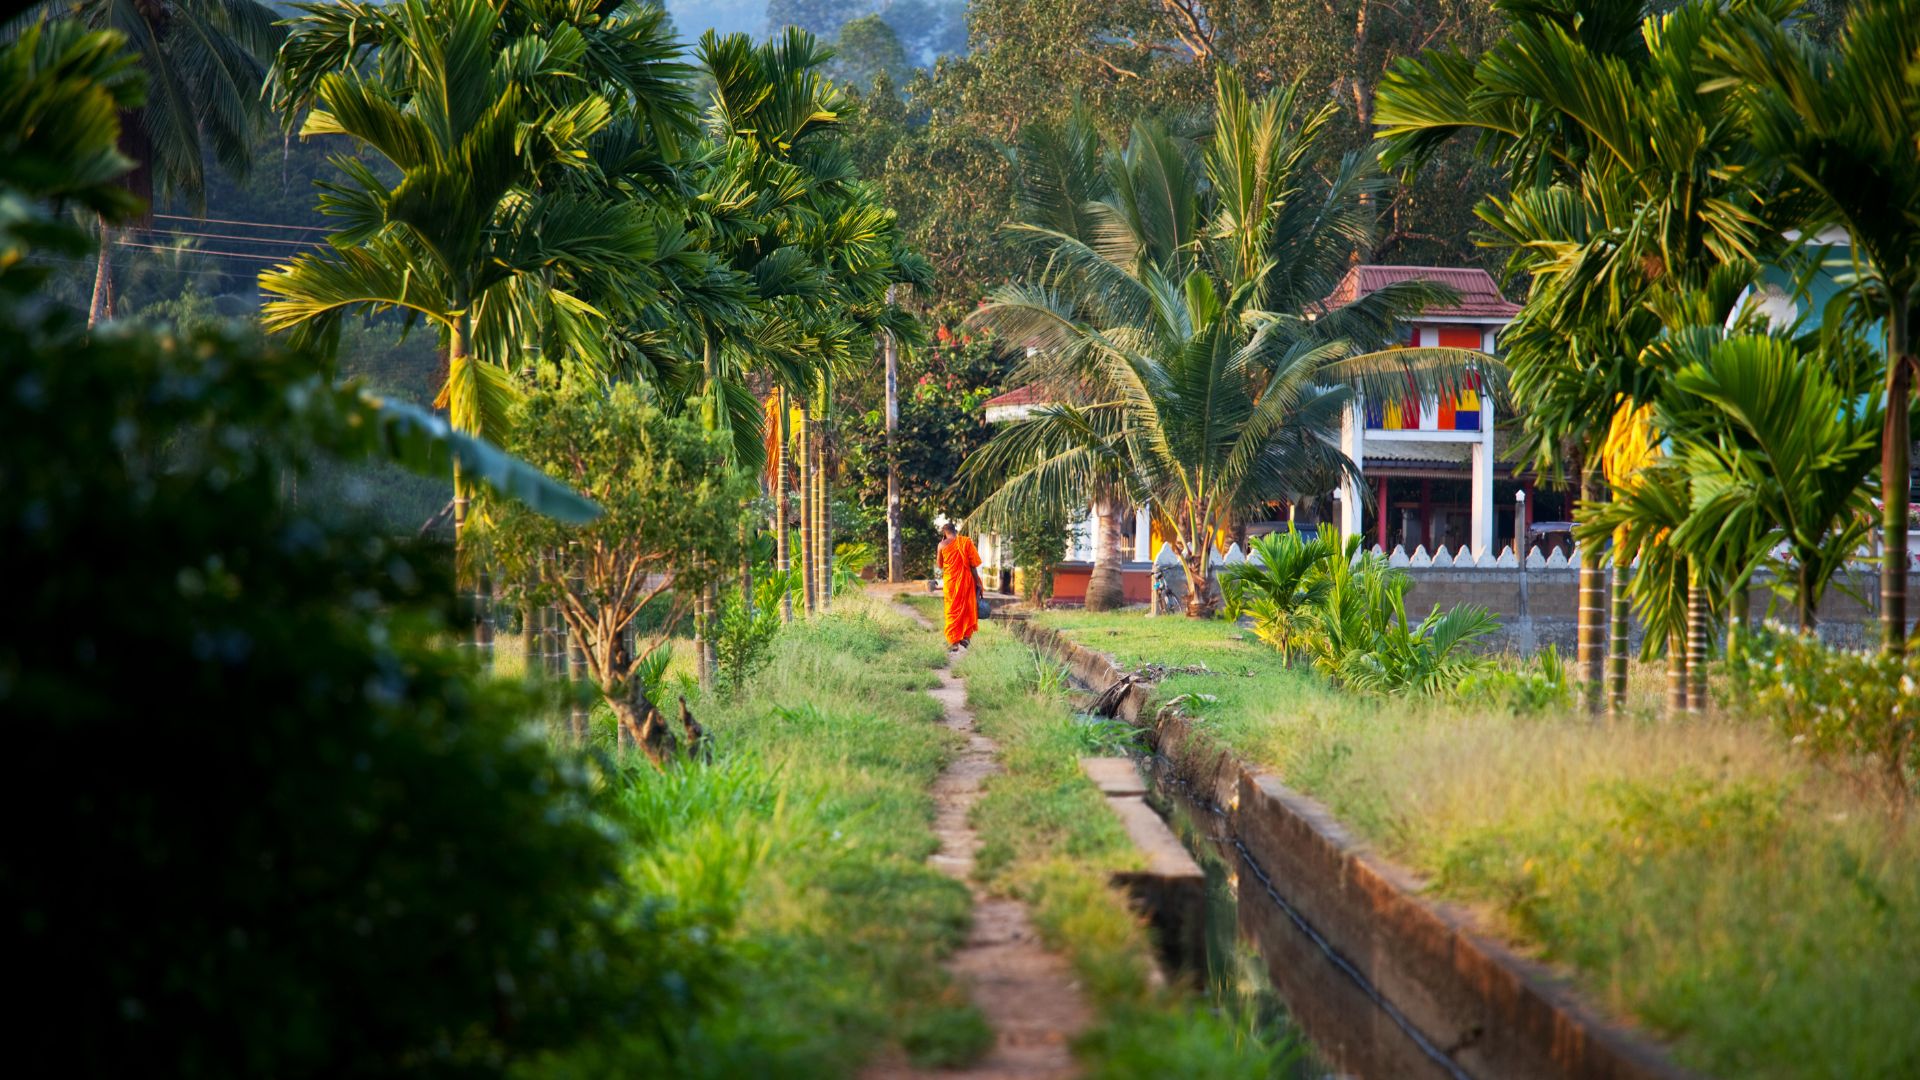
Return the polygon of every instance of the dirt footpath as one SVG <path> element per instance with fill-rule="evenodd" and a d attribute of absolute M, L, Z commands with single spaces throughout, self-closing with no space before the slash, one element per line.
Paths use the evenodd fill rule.
<path fill-rule="evenodd" d="M 939 687 L 929 692 L 942 706 L 944 725 L 966 737 L 964 749 L 933 784 L 940 849 L 929 861 L 940 870 L 969 885 L 973 896 L 973 921 L 967 942 L 949 958 L 948 966 L 995 1032 L 995 1046 L 973 1065 L 960 1069 L 920 1070 L 896 1061 L 882 1062 L 866 1072 L 867 1080 L 900 1080 L 923 1077 L 1023 1080 L 1074 1077 L 1079 1071 L 1070 1054 L 1070 1041 L 1088 1026 L 1092 1016 L 1066 961 L 1043 948 L 1021 901 L 987 895 L 970 879 L 979 841 L 967 818 L 986 778 L 999 771 L 995 742 L 978 733 L 966 702 L 965 682 L 942 668 Z M 922 626 L 931 626 L 916 612 L 901 604 Z"/>

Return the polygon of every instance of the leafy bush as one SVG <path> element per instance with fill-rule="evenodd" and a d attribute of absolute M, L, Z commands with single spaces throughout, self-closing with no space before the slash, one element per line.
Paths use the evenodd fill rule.
<path fill-rule="evenodd" d="M 1545 712 L 1571 704 L 1574 692 L 1564 659 L 1550 643 L 1518 671 L 1493 668 L 1463 680 L 1460 687 L 1461 696 L 1489 696 L 1502 702 L 1515 714 L 1527 715 Z"/>
<path fill-rule="evenodd" d="M 671 627 L 704 586 L 738 563 L 742 520 L 755 492 L 752 477 L 724 465 L 724 438 L 704 431 L 691 419 L 667 415 L 630 381 L 608 387 L 597 380 L 568 378 L 529 394 L 516 408 L 509 447 L 525 461 L 585 492 L 603 509 L 600 518 L 584 526 L 569 526 L 520 505 L 493 498 L 485 504 L 494 523 L 486 538 L 504 571 L 502 592 L 512 600 L 558 604 L 576 640 L 582 643 L 588 672 L 629 737 L 650 753 L 664 753 L 664 727 L 638 670 L 667 641 L 663 634 L 636 639 L 629 649 L 627 630 L 663 607 L 669 614 L 656 625 Z"/>
<path fill-rule="evenodd" d="M 1791 633 L 1771 626 L 1754 635 L 1747 649 L 1732 663 L 1735 692 L 1750 715 L 1770 717 L 1783 735 L 1816 756 L 1877 773 L 1889 790 L 1904 798 L 1920 790 L 1920 653 L 1902 657 L 1828 648 L 1812 633 Z"/>
<path fill-rule="evenodd" d="M 1491 667 L 1492 660 L 1461 648 L 1497 629 L 1499 623 L 1483 606 L 1459 604 L 1442 614 L 1437 607 L 1416 625 L 1409 625 L 1402 595 L 1393 595 L 1393 615 L 1369 649 L 1351 650 L 1341 658 L 1337 671 L 1342 684 L 1374 693 L 1418 693 L 1429 697 L 1456 693 L 1466 679 Z"/>
<path fill-rule="evenodd" d="M 1303 622 L 1304 651 L 1317 671 L 1337 680 L 1348 655 L 1370 651 L 1399 611 L 1403 612 L 1403 598 L 1411 583 L 1405 571 L 1388 566 L 1385 556 L 1362 551 L 1357 535 L 1317 564 L 1323 590 L 1312 604 L 1305 607 Z"/>
<path fill-rule="evenodd" d="M 873 544 L 862 542 L 843 542 L 835 546 L 832 563 L 832 587 L 836 595 L 858 591 L 864 587 L 863 573 L 876 562 L 877 553 Z"/>
<path fill-rule="evenodd" d="M 1069 531 L 1065 514 L 1056 503 L 1034 503 L 1013 519 L 1004 538 L 1005 549 L 1015 566 L 1021 568 L 1021 591 L 1023 599 L 1031 604 L 1044 605 L 1053 595 L 1054 569 L 1065 553 Z"/>
<path fill-rule="evenodd" d="M 285 496 L 320 456 L 365 462 L 394 434 L 353 387 L 333 387 L 314 360 L 209 326 L 162 334 L 126 324 L 88 332 L 75 316 L 40 303 L 31 249 L 83 252 L 88 241 L 36 203 L 62 197 L 108 214 L 125 209 L 117 119 L 136 71 L 118 36 L 56 22 L 27 27 L 0 57 L 0 391 L 8 400 L 8 437 L 0 443 L 0 544 L 14 576 L 0 642 L 0 701 L 22 768 L 0 797 L 0 874 L 9 907 L 0 947 L 33 993 L 16 1011 L 11 1060 L 29 1075 L 495 1075 L 539 1052 L 615 1033 L 656 1050 L 717 990 L 717 959 L 682 918 L 638 904 L 620 878 L 620 855 L 578 769 L 556 761 L 522 721 L 531 703 L 518 685 L 483 683 L 449 650 L 447 552 L 406 548 L 339 526 L 336 518 Z"/>
<path fill-rule="evenodd" d="M 755 569 L 752 602 L 742 589 L 723 598 L 715 638 L 719 686 L 729 695 L 737 694 L 750 678 L 764 667 L 770 657 L 772 646 L 783 625 L 779 600 L 798 582 L 798 572 L 791 569 L 783 574 L 765 566 Z"/>
<path fill-rule="evenodd" d="M 1297 655 L 1308 656 L 1318 671 L 1354 689 L 1378 693 L 1455 694 L 1493 667 L 1489 660 L 1464 648 L 1498 628 L 1498 621 L 1482 606 L 1459 605 L 1443 613 L 1436 608 L 1416 624 L 1410 624 L 1404 605 L 1410 579 L 1379 555 L 1362 551 L 1359 537 L 1349 537 L 1344 544 L 1324 537 L 1305 538 L 1295 529 L 1258 538 L 1251 544 L 1256 557 L 1227 571 L 1222 582 L 1230 617 L 1252 617 L 1255 633 L 1290 661 Z"/>
<path fill-rule="evenodd" d="M 1303 645 L 1301 619 L 1302 611 L 1323 604 L 1329 592 L 1328 564 L 1342 552 L 1338 543 L 1318 535 L 1308 539 L 1290 525 L 1287 533 L 1274 533 L 1252 539 L 1249 561 L 1225 569 L 1221 581 L 1229 618 L 1251 617 L 1256 635 L 1290 660 Z"/>
<path fill-rule="evenodd" d="M 75 321 L 7 324 L 0 376 L 14 403 L 0 459 L 0 536 L 17 575 L 0 655 L 0 697 L 28 769 L 7 786 L 1 872 L 13 910 L 6 952 L 48 1011 L 29 1005 L 16 1046 L 31 1072 L 345 1074 L 496 1070 L 525 1053 L 572 1042 L 606 1026 L 655 1031 L 711 989 L 695 946 L 673 925 L 621 901 L 616 850 L 585 804 L 582 776 L 558 764 L 522 724 L 531 704 L 517 686 L 480 684 L 439 642 L 448 634 L 446 557 L 339 530 L 317 512 L 282 500 L 315 445 L 345 454 L 356 444 L 352 391 L 331 389 L 304 358 L 206 331 L 179 338 L 125 330 L 87 335 Z"/>

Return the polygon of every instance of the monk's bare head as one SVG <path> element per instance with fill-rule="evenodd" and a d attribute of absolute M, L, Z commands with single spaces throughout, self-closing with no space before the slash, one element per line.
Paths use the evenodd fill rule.
<path fill-rule="evenodd" d="M 950 539 L 956 536 L 958 532 L 956 525 L 952 521 L 948 521 L 941 524 L 940 529 L 941 535 L 945 538 Z"/>

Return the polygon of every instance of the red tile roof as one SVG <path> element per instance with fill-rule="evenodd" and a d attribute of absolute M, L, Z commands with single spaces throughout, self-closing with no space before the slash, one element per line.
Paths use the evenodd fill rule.
<path fill-rule="evenodd" d="M 1010 390 L 989 399 L 984 403 L 985 407 L 1007 407 L 1045 404 L 1052 400 L 1052 396 L 1041 384 L 1036 382 Z"/>
<path fill-rule="evenodd" d="M 1423 319 L 1430 320 L 1452 317 L 1510 319 L 1519 313 L 1520 306 L 1505 299 L 1492 276 L 1484 270 L 1468 268 L 1373 265 L 1358 265 L 1351 269 L 1325 301 L 1327 307 L 1336 307 L 1351 303 L 1388 285 L 1413 280 L 1429 281 L 1446 287 L 1458 294 L 1458 303 L 1429 309 L 1423 313 Z"/>

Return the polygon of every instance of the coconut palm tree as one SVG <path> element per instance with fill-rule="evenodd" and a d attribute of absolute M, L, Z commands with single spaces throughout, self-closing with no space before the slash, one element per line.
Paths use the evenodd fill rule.
<path fill-rule="evenodd" d="M 1912 327 L 1916 300 L 1920 293 L 1920 163 L 1920 0 L 1857 0 L 1835 42 L 1823 44 L 1757 15 L 1746 15 L 1706 44 L 1716 66 L 1724 70 L 1762 153 L 1785 168 L 1786 197 L 1805 210 L 1801 226 L 1810 237 L 1833 225 L 1846 229 L 1861 294 L 1883 322 L 1886 355 L 1883 428 L 1880 436 L 1882 516 L 1881 616 L 1883 649 L 1896 655 L 1904 651 L 1908 630 L 1907 582 L 1912 392 L 1920 361 Z"/>
<path fill-rule="evenodd" d="M 1253 101 L 1232 73 L 1221 73 L 1214 132 L 1198 153 L 1151 120 L 1137 123 L 1124 150 L 1102 156 L 1106 195 L 1076 206 L 1060 199 L 1054 216 L 1017 222 L 1014 229 L 1045 253 L 1039 280 L 998 289 L 973 319 L 1032 349 L 1027 372 L 1055 390 L 1058 402 L 1004 428 L 965 468 L 968 479 L 999 481 L 972 517 L 990 525 L 1033 498 L 1071 507 L 1115 483 L 1170 529 L 1186 573 L 1188 614 L 1206 616 L 1215 606 L 1211 558 L 1218 529 L 1236 514 L 1267 502 L 1319 493 L 1325 480 L 1354 467 L 1334 446 L 1340 421 L 1361 387 L 1387 396 L 1455 390 L 1470 373 L 1497 374 L 1486 357 L 1464 350 L 1407 350 L 1354 354 L 1387 343 L 1394 321 L 1436 299 L 1437 290 L 1417 284 L 1386 290 L 1338 308 L 1323 303 L 1374 225 L 1368 199 L 1382 183 L 1368 156 L 1347 155 L 1318 180 L 1333 110 L 1301 108 L 1296 87 Z M 1085 134 L 1069 125 L 1062 136 L 1080 142 L 1053 157 L 1087 159 Z"/>
<path fill-rule="evenodd" d="M 51 0 L 31 6 L 15 20 L 72 19 L 92 29 L 110 29 L 120 33 L 148 78 L 145 100 L 122 116 L 120 148 L 136 165 L 122 181 L 146 208 L 159 196 L 175 196 L 197 211 L 204 207 L 207 158 L 236 175 L 245 175 L 251 164 L 253 144 L 262 120 L 266 63 L 281 38 L 271 6 L 252 0 Z M 102 217 L 99 232 L 100 247 L 88 325 L 112 315 L 114 290 L 112 259 L 115 229 Z"/>

